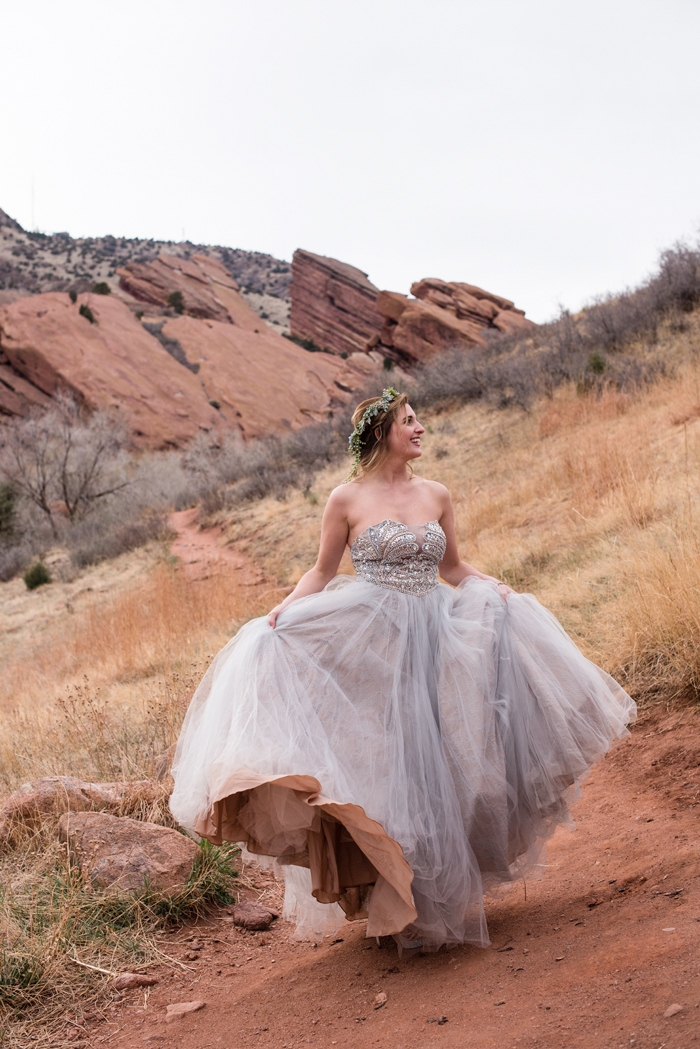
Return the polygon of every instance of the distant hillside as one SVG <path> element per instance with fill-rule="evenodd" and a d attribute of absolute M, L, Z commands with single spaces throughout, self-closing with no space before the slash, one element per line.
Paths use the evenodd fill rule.
<path fill-rule="evenodd" d="M 117 286 L 116 270 L 130 262 L 148 262 L 163 254 L 188 258 L 195 254 L 206 255 L 220 261 L 238 284 L 244 296 L 255 311 L 265 319 L 275 317 L 282 332 L 287 329 L 291 264 L 266 254 L 228 247 L 135 238 L 120 238 L 112 236 L 73 238 L 67 233 L 46 234 L 26 231 L 0 208 L 0 305 L 24 296 L 53 291 L 89 291 L 95 282 L 104 281 Z"/>

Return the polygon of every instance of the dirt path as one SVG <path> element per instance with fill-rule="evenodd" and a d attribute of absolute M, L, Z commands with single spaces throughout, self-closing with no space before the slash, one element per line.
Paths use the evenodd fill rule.
<path fill-rule="evenodd" d="M 636 727 L 633 735 L 593 771 L 575 808 L 576 832 L 559 831 L 551 842 L 542 879 L 528 884 L 526 900 L 522 884 L 487 905 L 492 949 L 465 948 L 399 959 L 393 947 L 379 949 L 374 940 L 365 940 L 363 924 L 345 926 L 338 942 L 316 946 L 291 940 L 291 928 L 280 919 L 267 934 L 252 934 L 235 929 L 226 908 L 199 924 L 163 936 L 163 951 L 187 966 L 160 969 L 160 981 L 148 996 L 134 994 L 112 1004 L 90 1032 L 91 1043 L 123 1049 L 146 1045 L 192 1049 L 287 1049 L 343 1046 L 355 1049 L 458 1049 L 521 1049 L 530 1045 L 547 1049 L 689 1049 L 700 1044 L 700 711 L 691 707 L 671 713 L 658 711 Z M 268 898 L 279 890 L 268 874 L 245 870 L 241 895 Z M 164 1018 L 168 1002 L 205 1000 L 205 1009 L 168 1025 Z M 203 945 L 196 961 L 182 961 L 194 934 Z M 375 1010 L 375 995 L 386 993 L 387 1004 Z M 683 1008 L 670 1018 L 662 1014 L 676 1003 Z"/>
<path fill-rule="evenodd" d="M 222 530 L 218 527 L 203 529 L 199 526 L 198 507 L 173 513 L 169 517 L 169 523 L 176 535 L 170 547 L 171 553 L 179 559 L 188 577 L 193 580 L 207 578 L 216 571 L 217 567 L 223 564 L 241 571 L 240 583 L 243 585 L 258 586 L 266 581 L 264 574 L 252 561 L 232 545 L 222 545 Z"/>

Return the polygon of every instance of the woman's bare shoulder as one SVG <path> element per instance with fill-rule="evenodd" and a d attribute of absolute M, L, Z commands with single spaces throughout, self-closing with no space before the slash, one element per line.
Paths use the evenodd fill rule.
<path fill-rule="evenodd" d="M 345 482 L 332 490 L 328 498 L 326 506 L 335 511 L 341 511 L 345 510 L 352 504 L 355 493 L 353 490 L 353 482 Z"/>
<path fill-rule="evenodd" d="M 450 494 L 448 489 L 443 483 L 426 478 L 415 478 L 418 480 L 426 487 L 428 491 L 442 503 L 450 503 Z"/>

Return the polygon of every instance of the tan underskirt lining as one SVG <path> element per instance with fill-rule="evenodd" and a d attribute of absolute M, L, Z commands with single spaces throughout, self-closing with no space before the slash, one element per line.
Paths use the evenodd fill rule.
<path fill-rule="evenodd" d="M 336 802 L 322 795 L 320 782 L 310 775 L 287 775 L 266 777 L 246 769 L 240 769 L 217 786 L 218 797 L 208 815 L 198 820 L 194 828 L 199 835 L 218 845 L 224 841 L 245 842 L 251 853 L 276 857 L 284 864 L 293 864 L 310 868 L 313 894 L 320 903 L 339 902 L 349 920 L 368 919 L 367 936 L 391 935 L 400 932 L 417 918 L 411 887 L 414 876 L 399 844 L 387 834 L 378 822 L 369 818 L 360 805 Z M 280 852 L 279 839 L 275 843 L 274 819 L 251 819 L 250 812 L 272 813 L 284 811 L 306 843 L 292 850 L 288 846 Z"/>

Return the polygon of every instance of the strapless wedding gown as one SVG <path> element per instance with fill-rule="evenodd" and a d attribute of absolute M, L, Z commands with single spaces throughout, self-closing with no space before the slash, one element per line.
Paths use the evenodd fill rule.
<path fill-rule="evenodd" d="M 400 934 L 419 939 L 424 948 L 466 942 L 488 945 L 483 890 L 511 881 L 535 866 L 542 843 L 568 815 L 567 803 L 584 773 L 635 716 L 635 703 L 611 677 L 584 657 L 554 618 L 529 594 L 511 594 L 505 604 L 494 583 L 470 577 L 454 589 L 438 582 L 438 567 L 445 550 L 445 535 L 436 521 L 415 528 L 387 519 L 359 535 L 350 549 L 357 577 L 338 576 L 322 592 L 296 600 L 280 616 L 274 630 L 263 617 L 247 623 L 215 658 L 190 704 L 177 747 L 171 810 L 181 826 L 216 843 L 229 840 L 305 872 L 309 893 L 296 901 L 298 919 L 320 903 L 339 903 L 349 919 L 367 918 L 367 935 Z"/>

